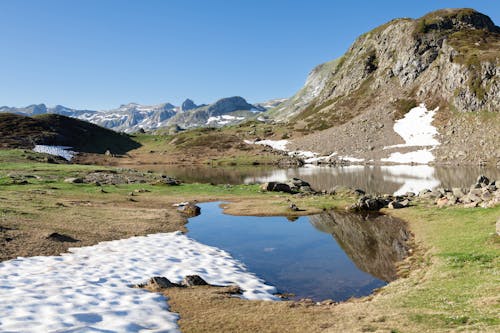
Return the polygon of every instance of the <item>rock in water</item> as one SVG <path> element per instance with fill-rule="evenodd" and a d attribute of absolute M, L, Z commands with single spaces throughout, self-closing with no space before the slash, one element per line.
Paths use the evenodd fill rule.
<path fill-rule="evenodd" d="M 188 217 L 194 217 L 200 215 L 201 211 L 201 208 L 198 206 L 192 203 L 185 203 L 187 204 L 179 205 L 178 207 L 178 211 L 179 211 L 183 214 Z"/>

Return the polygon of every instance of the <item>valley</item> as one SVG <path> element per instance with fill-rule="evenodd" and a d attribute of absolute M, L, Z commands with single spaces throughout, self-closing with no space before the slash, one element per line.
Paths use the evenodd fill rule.
<path fill-rule="evenodd" d="M 187 98 L 178 106 L 168 103 L 149 105 L 129 103 L 107 111 L 80 110 L 58 105 L 33 104 L 26 107 L 0 106 L 0 331 L 11 332 L 356 332 L 497 332 L 499 328 L 500 188 L 500 29 L 487 15 L 465 8 L 437 10 L 415 19 L 397 18 L 359 36 L 342 57 L 314 67 L 302 88 L 292 96 L 252 104 L 238 95 L 199 105 Z"/>

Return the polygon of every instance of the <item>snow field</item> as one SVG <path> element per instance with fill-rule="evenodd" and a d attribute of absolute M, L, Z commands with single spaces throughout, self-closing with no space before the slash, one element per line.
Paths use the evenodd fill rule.
<path fill-rule="evenodd" d="M 69 161 L 76 155 L 76 152 L 68 150 L 72 147 L 60 146 L 39 145 L 35 145 L 33 151 L 41 153 L 44 153 L 56 156 L 60 156 Z"/>
<path fill-rule="evenodd" d="M 237 284 L 244 290 L 242 298 L 256 300 L 275 300 L 275 288 L 267 285 L 254 275 L 248 272 L 243 264 L 235 260 L 225 251 L 199 243 L 178 232 L 137 237 L 100 243 L 94 246 L 69 249 L 70 253 L 59 256 L 20 258 L 0 263 L 0 332 L 9 332 L 178 332 L 177 315 L 168 311 L 167 299 L 163 295 L 130 287 L 143 282 L 154 276 L 164 276 L 174 282 L 180 282 L 185 275 L 198 274 L 210 284 L 221 285 Z"/>

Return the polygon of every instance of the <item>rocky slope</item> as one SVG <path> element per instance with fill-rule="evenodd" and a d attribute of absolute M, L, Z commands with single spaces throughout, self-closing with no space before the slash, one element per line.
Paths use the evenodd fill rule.
<path fill-rule="evenodd" d="M 44 104 L 32 105 L 22 108 L 17 108 L 4 106 L 0 107 L 0 113 L 11 113 L 30 116 L 46 114 L 57 114 L 80 119 L 111 129 L 129 133 L 138 131 L 142 129 L 147 131 L 169 126 L 174 126 L 182 128 L 204 127 L 206 126 L 217 127 L 240 122 L 249 118 L 254 118 L 261 112 L 265 111 L 269 108 L 277 105 L 276 101 L 271 101 L 254 105 L 250 104 L 241 97 L 231 97 L 221 99 L 210 105 L 196 105 L 191 99 L 186 99 L 181 106 L 175 106 L 169 103 L 148 106 L 132 103 L 122 105 L 118 108 L 106 111 L 78 110 L 58 105 L 54 107 L 48 107 Z"/>
<path fill-rule="evenodd" d="M 433 155 L 432 163 L 500 163 L 500 72 L 498 68 L 500 61 L 500 29 L 487 16 L 470 9 L 446 9 L 428 14 L 418 19 L 395 19 L 359 37 L 340 59 L 318 66 L 310 74 L 304 87 L 294 96 L 269 112 L 272 117 L 308 135 L 296 139 L 288 145 L 288 149 L 314 151 L 324 155 L 335 153 L 377 162 L 396 153 L 403 154 L 419 152 L 424 149 Z M 428 110 L 435 110 L 431 120 L 437 132 L 432 137 L 440 142 L 431 146 L 410 146 L 394 127 L 396 121 L 405 117 L 409 110 L 424 102 Z"/>

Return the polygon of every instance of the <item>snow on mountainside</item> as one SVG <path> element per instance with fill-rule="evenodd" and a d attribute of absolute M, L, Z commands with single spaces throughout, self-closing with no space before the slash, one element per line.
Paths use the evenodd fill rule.
<path fill-rule="evenodd" d="M 273 100 L 253 105 L 241 97 L 231 97 L 221 99 L 212 104 L 206 105 L 196 105 L 191 99 L 186 99 L 180 107 L 169 103 L 165 103 L 154 105 L 143 105 L 135 103 L 124 104 L 115 109 L 100 111 L 73 109 L 59 105 L 48 107 L 44 104 L 31 105 L 21 108 L 1 106 L 0 113 L 11 113 L 31 116 L 43 114 L 58 114 L 80 119 L 117 131 L 132 133 L 142 129 L 148 131 L 168 126 L 178 126 L 182 128 L 187 128 L 209 126 L 221 126 L 237 123 L 249 118 L 253 118 L 258 114 L 278 104 L 280 100 Z"/>
<path fill-rule="evenodd" d="M 268 112 L 269 117 L 286 125 L 291 133 L 305 133 L 292 137 L 287 147 L 291 151 L 313 151 L 322 156 L 329 156 L 335 152 L 338 156 L 350 156 L 367 161 L 381 161 L 389 163 L 405 163 L 500 164 L 500 66 L 500 30 L 489 17 L 474 10 L 466 9 L 445 9 L 433 12 L 417 19 L 404 18 L 392 20 L 358 37 L 342 57 L 318 66 L 311 71 L 303 88 L 289 99 Z M 428 124 L 418 133 L 414 131 L 423 123 Z M 423 103 L 427 109 L 417 107 Z"/>

